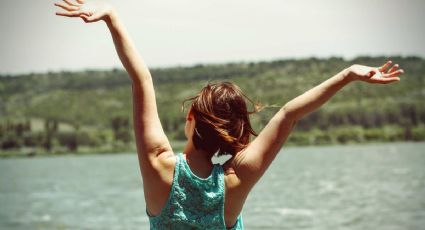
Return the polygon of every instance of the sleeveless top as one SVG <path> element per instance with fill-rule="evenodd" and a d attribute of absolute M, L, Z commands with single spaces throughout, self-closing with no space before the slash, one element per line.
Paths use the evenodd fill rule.
<path fill-rule="evenodd" d="M 226 230 L 224 218 L 224 195 L 225 190 L 224 183 L 224 172 L 222 166 L 215 164 L 211 174 L 208 178 L 200 178 L 193 173 L 187 163 L 181 152 L 177 157 L 172 186 L 166 205 L 157 216 L 153 216 L 148 213 L 151 230 L 158 230 L 168 229 L 185 230 L 189 229 L 198 230 L 204 229 L 213 230 Z M 235 224 L 230 230 L 243 230 L 242 217 L 240 214 Z"/>

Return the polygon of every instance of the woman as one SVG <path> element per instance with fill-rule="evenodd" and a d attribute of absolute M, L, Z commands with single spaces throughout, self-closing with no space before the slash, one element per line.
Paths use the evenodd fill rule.
<path fill-rule="evenodd" d="M 250 136 L 254 134 L 250 124 L 246 101 L 250 102 L 236 85 L 227 82 L 208 85 L 202 89 L 198 95 L 190 99 L 191 105 L 186 118 L 185 134 L 188 140 L 183 153 L 175 155 L 163 130 L 158 116 L 152 79 L 150 73 L 130 39 L 115 10 L 107 3 L 86 3 L 82 0 L 64 0 L 54 5 L 64 9 L 56 15 L 71 17 L 81 17 L 86 23 L 104 21 L 109 28 L 119 57 L 132 80 L 134 113 L 134 127 L 147 211 L 152 229 L 243 229 L 242 219 L 240 214 L 248 194 L 267 169 L 281 148 L 297 121 L 307 114 L 319 108 L 344 86 L 355 81 L 382 84 L 397 82 L 403 71 L 389 61 L 379 68 L 356 65 L 347 68 L 315 87 L 289 102 L 280 109 L 256 138 L 250 143 Z M 211 157 L 216 152 L 220 154 L 231 154 L 232 158 L 222 166 L 212 164 Z"/>

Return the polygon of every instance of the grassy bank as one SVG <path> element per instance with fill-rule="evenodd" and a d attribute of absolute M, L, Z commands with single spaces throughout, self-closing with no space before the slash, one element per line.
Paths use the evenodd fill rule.
<path fill-rule="evenodd" d="M 0 76 L 0 156 L 16 156 L 77 153 L 79 154 L 135 151 L 132 118 L 131 84 L 124 70 L 115 69 L 107 71 L 91 71 L 44 73 L 11 76 Z M 406 71 L 401 82 L 390 86 L 380 85 L 371 86 L 360 82 L 353 83 L 346 87 L 324 106 L 300 121 L 288 141 L 287 145 L 313 145 L 405 141 L 425 141 L 425 60 L 417 57 L 390 57 L 395 63 L 399 63 Z M 354 63 L 376 66 L 384 62 L 388 58 L 378 57 L 359 57 L 351 60 L 336 58 L 319 59 L 315 58 L 294 60 L 290 59 L 265 62 L 235 63 L 152 69 L 159 112 L 164 129 L 170 139 L 179 142 L 184 141 L 184 114 L 181 110 L 181 101 L 195 94 L 209 81 L 233 81 L 250 97 L 266 105 L 272 105 L 251 117 L 254 129 L 258 132 L 263 128 L 281 105 Z"/>

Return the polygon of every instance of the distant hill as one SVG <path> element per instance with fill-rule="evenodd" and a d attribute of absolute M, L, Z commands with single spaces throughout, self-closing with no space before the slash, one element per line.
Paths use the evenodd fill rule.
<path fill-rule="evenodd" d="M 44 148 L 50 151 L 64 152 L 86 146 L 97 149 L 102 148 L 106 151 L 112 149 L 131 149 L 133 139 L 131 120 L 132 112 L 131 83 L 125 71 L 115 69 L 108 71 L 91 70 L 76 72 L 41 73 L 12 76 L 0 76 L 0 148 L 4 150 L 28 148 Z M 406 72 L 399 83 L 389 86 L 382 85 L 373 86 L 360 82 L 354 83 L 345 88 L 321 109 L 302 120 L 290 141 L 294 144 L 319 144 L 376 141 L 409 140 L 424 140 L 425 108 L 425 60 L 417 57 L 390 57 L 395 63 L 399 63 Z M 171 140 L 183 140 L 184 114 L 181 110 L 181 103 L 184 99 L 194 95 L 209 81 L 231 81 L 239 85 L 249 97 L 266 105 L 274 105 L 251 117 L 256 130 L 260 131 L 277 109 L 291 99 L 354 63 L 377 66 L 386 61 L 385 57 L 359 57 L 350 61 L 339 58 L 319 59 L 281 60 L 265 62 L 236 63 L 155 69 L 151 70 L 154 80 L 159 112 L 164 127 Z M 78 146 L 74 149 L 69 144 L 72 140 Z"/>

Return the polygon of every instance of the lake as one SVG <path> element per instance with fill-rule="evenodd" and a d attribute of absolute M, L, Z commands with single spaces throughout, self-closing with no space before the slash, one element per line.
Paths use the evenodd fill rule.
<path fill-rule="evenodd" d="M 348 146 L 300 147 L 284 148 L 261 180 L 250 194 L 243 211 L 245 229 L 377 229 L 393 230 L 425 229 L 425 143 L 392 143 L 387 144 L 353 145 Z M 0 229 L 149 229 L 136 154 L 105 155 L 48 157 L 44 158 L 0 159 Z"/>

